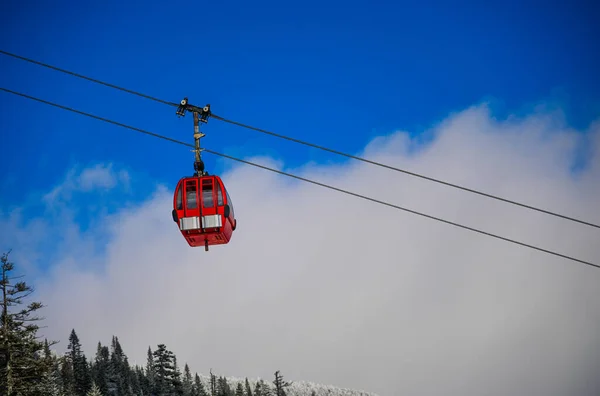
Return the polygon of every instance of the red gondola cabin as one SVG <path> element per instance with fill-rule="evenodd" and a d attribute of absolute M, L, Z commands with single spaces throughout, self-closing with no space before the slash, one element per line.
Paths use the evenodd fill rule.
<path fill-rule="evenodd" d="M 232 202 L 220 176 L 193 176 L 180 179 L 175 190 L 172 215 L 182 234 L 191 247 L 204 246 L 206 251 L 210 245 L 227 244 L 230 240 L 233 232 L 236 228 L 236 222 Z"/>

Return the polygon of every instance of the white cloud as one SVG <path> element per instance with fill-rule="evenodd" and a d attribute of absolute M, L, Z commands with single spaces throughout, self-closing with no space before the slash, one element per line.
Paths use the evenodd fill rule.
<path fill-rule="evenodd" d="M 62 181 L 43 197 L 46 204 L 51 206 L 62 200 L 69 200 L 74 192 L 108 191 L 114 189 L 118 184 L 127 189 L 131 180 L 129 174 L 126 170 L 114 171 L 113 164 L 108 164 L 99 164 L 81 169 L 77 166 L 69 170 L 64 180 Z"/>
<path fill-rule="evenodd" d="M 78 182 L 82 191 L 89 191 L 97 188 L 109 190 L 115 187 L 118 179 L 127 182 L 128 180 L 128 175 L 126 171 L 121 171 L 116 174 L 112 168 L 112 163 L 105 167 L 103 164 L 99 164 L 91 168 L 87 168 L 82 171 L 78 178 Z"/>
<path fill-rule="evenodd" d="M 230 244 L 205 250 L 188 248 L 171 218 L 171 187 L 160 189 L 142 205 L 107 217 L 104 222 L 109 238 L 102 256 L 89 247 L 62 251 L 51 276 L 36 281 L 40 297 L 47 305 L 47 336 L 65 341 L 74 327 L 91 357 L 99 340 L 107 344 L 115 333 L 131 360 L 144 365 L 147 346 L 164 343 L 177 354 L 181 366 L 187 361 L 193 371 L 268 378 L 279 368 L 287 380 L 306 380 L 393 395 L 475 394 L 590 395 L 600 389 L 597 369 L 600 358 L 600 272 L 594 268 L 246 166 L 223 175 L 235 205 L 239 225 Z M 557 114 L 541 112 L 521 119 L 494 120 L 483 105 L 458 113 L 436 126 L 432 143 L 416 148 L 404 132 L 378 139 L 366 148 L 368 158 L 600 224 L 600 124 L 593 125 L 593 156 L 582 174 L 568 172 L 580 134 L 569 129 Z M 298 171 L 304 176 L 439 217 L 600 264 L 599 231 L 359 162 L 343 166 L 327 167 L 314 165 Z M 78 237 L 93 245 L 95 230 Z"/>

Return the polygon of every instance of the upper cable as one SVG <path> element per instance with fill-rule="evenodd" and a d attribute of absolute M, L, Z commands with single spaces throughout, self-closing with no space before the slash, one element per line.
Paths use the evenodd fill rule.
<path fill-rule="evenodd" d="M 373 198 L 299 176 L 248 161 L 207 149 L 203 151 L 216 155 L 250 165 L 286 176 L 317 185 L 336 191 L 390 207 L 451 225 L 471 231 L 543 252 L 577 262 L 600 269 L 600 264 L 597 264 L 552 251 L 519 241 L 494 234 L 437 217 L 429 215 L 393 204 Z M 119 126 L 182 145 L 190 147 L 195 147 L 194 145 L 135 127 L 78 110 L 62 105 L 1 87 L 0 90 L 69 111 Z"/>
<path fill-rule="evenodd" d="M 600 225 L 555 212 L 512 200 L 488 193 L 420 174 L 396 167 L 378 162 L 332 149 L 294 138 L 231 120 L 215 114 L 211 114 L 212 117 L 221 121 L 259 132 L 265 134 L 297 143 L 366 163 L 413 176 L 489 198 L 567 220 L 595 228 L 600 229 Z M 179 104 L 161 99 L 99 80 L 92 78 L 35 60 L 17 55 L 0 49 L 0 53 L 10 56 L 45 67 L 80 78 L 113 88 L 171 106 L 178 107 Z"/>

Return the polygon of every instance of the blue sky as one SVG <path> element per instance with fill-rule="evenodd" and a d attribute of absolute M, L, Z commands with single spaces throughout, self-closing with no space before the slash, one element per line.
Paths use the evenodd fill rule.
<path fill-rule="evenodd" d="M 405 128 L 416 134 L 455 111 L 489 99 L 497 115 L 528 110 L 543 100 L 563 107 L 571 125 L 583 128 L 600 112 L 599 26 L 593 19 L 598 7 L 587 1 L 552 5 L 529 2 L 451 2 L 376 2 L 369 6 L 364 2 L 245 2 L 209 3 L 198 6 L 160 2 L 77 2 L 57 1 L 25 6 L 9 1 L 0 5 L 1 23 L 0 48 L 174 102 L 188 95 L 192 104 L 210 103 L 215 114 L 348 152 L 359 152 L 371 138 Z M 111 211 L 127 200 L 144 199 L 158 182 L 174 186 L 178 178 L 191 172 L 193 156 L 186 148 L 5 93 L 0 93 L 0 123 L 3 146 L 10 149 L 0 158 L 2 170 L 0 206 L 4 211 L 39 201 L 39 195 L 52 189 L 74 165 L 82 167 L 101 162 L 125 167 L 133 174 L 133 189 L 91 204 L 104 205 Z M 0 86 L 15 90 L 192 143 L 192 117 L 177 118 L 172 108 L 2 55 L 0 59 Z M 298 166 L 308 161 L 339 162 L 344 159 L 211 119 L 205 128 L 205 147 L 239 157 L 268 155 L 285 161 L 286 166 Z M 231 162 L 206 155 L 207 170 L 212 173 L 222 172 Z"/>
<path fill-rule="evenodd" d="M 596 373 L 600 328 L 598 282 L 590 267 L 347 196 L 207 155 L 207 171 L 226 175 L 239 224 L 231 243 L 207 252 L 186 246 L 170 216 L 171 191 L 180 177 L 192 173 L 193 154 L 187 148 L 0 91 L 0 250 L 11 248 L 17 267 L 37 289 L 35 296 L 46 304 L 44 336 L 61 341 L 58 350 L 67 348 L 69 332 L 75 327 L 90 358 L 97 343 L 118 335 L 131 362 L 145 364 L 147 347 L 163 342 L 196 372 L 268 378 L 279 368 L 290 381 L 305 380 L 389 394 L 576 394 L 581 387 L 599 387 Z M 399 2 L 178 2 L 134 1 L 60 2 L 0 2 L 0 49 L 174 102 L 186 96 L 196 105 L 211 104 L 214 114 L 351 153 L 360 153 L 375 137 L 386 136 L 368 149 L 369 155 L 386 163 L 600 224 L 600 123 L 586 131 L 593 120 L 600 121 L 599 2 Z M 360 163 L 350 168 L 345 159 L 212 119 L 205 127 L 204 147 L 242 158 L 269 157 L 318 180 L 451 221 L 597 263 L 600 259 L 597 230 Z M 178 118 L 173 108 L 0 54 L 0 86 L 192 143 L 192 117 Z M 421 138 L 442 121 L 435 140 L 417 155 L 405 155 L 408 147 L 422 147 L 397 130 Z M 572 175 L 573 145 L 587 146 L 591 158 L 585 171 Z M 533 112 L 538 106 L 565 111 L 566 124 L 549 112 Z M 357 217 L 375 226 L 356 230 Z M 573 137 L 588 132 L 589 142 Z M 323 166 L 305 167 L 311 161 Z"/>

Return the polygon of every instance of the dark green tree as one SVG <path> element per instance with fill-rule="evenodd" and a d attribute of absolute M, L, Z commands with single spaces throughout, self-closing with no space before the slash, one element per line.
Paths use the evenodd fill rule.
<path fill-rule="evenodd" d="M 46 338 L 44 341 L 44 350 L 43 355 L 44 363 L 49 369 L 44 375 L 42 379 L 42 387 L 47 392 L 42 394 L 52 396 L 59 396 L 61 390 L 61 386 L 59 366 L 59 362 L 58 358 L 54 355 L 50 349 L 50 345 Z"/>
<path fill-rule="evenodd" d="M 169 394 L 175 391 L 173 386 L 175 374 L 174 354 L 166 348 L 165 344 L 159 344 L 158 349 L 153 352 L 154 362 L 154 379 L 155 383 L 153 391 L 158 395 Z"/>
<path fill-rule="evenodd" d="M 74 391 L 77 396 L 85 396 L 87 392 L 91 389 L 92 380 L 87 360 L 82 350 L 80 341 L 74 329 L 73 328 L 69 338 L 69 343 L 68 347 L 70 354 L 73 369 L 74 383 Z"/>
<path fill-rule="evenodd" d="M 280 375 L 280 371 L 276 371 L 275 374 L 275 379 L 273 382 L 275 386 L 275 392 L 276 396 L 287 396 L 285 390 L 285 388 L 290 387 L 291 383 L 284 381 L 282 375 Z"/>
<path fill-rule="evenodd" d="M 92 381 L 92 384 L 90 389 L 86 394 L 86 396 L 103 396 L 103 394 L 100 389 L 96 384 L 95 381 Z"/>
<path fill-rule="evenodd" d="M 123 391 L 122 396 L 135 396 L 133 389 L 133 374 L 132 369 L 128 361 L 128 357 L 124 354 L 120 369 L 120 372 L 123 379 Z"/>
<path fill-rule="evenodd" d="M 142 383 L 140 379 L 139 373 L 141 369 L 142 368 L 137 365 L 135 365 L 132 369 L 130 366 L 129 373 L 129 380 L 128 380 L 131 386 L 131 394 L 134 395 L 141 395 L 143 394 Z"/>
<path fill-rule="evenodd" d="M 92 370 L 92 375 L 93 381 L 97 386 L 103 395 L 108 395 L 109 393 L 108 381 L 107 381 L 109 373 L 110 367 L 110 354 L 109 350 L 107 346 L 102 346 L 101 342 L 98 342 L 96 354 L 95 359 L 93 363 Z"/>
<path fill-rule="evenodd" d="M 109 378 L 109 383 L 111 384 L 111 388 L 115 389 L 117 395 L 122 396 L 133 396 L 133 391 L 131 381 L 131 370 L 126 356 L 117 337 L 113 335 L 111 343 L 111 348 Z"/>
<path fill-rule="evenodd" d="M 216 377 L 212 372 L 212 368 L 210 371 L 210 395 L 213 396 L 217 396 L 217 381 Z"/>
<path fill-rule="evenodd" d="M 146 380 L 145 389 L 144 387 L 145 394 L 149 394 L 155 388 L 155 384 L 154 377 L 155 379 L 154 359 L 153 355 L 150 345 L 147 351 L 147 356 L 146 371 L 145 376 Z"/>
<path fill-rule="evenodd" d="M 193 380 L 188 364 L 186 363 L 184 368 L 183 385 L 183 395 L 186 396 L 191 396 L 192 394 Z"/>
<path fill-rule="evenodd" d="M 208 396 L 208 394 L 203 384 L 200 379 L 199 375 L 196 372 L 194 380 L 193 392 L 193 396 Z"/>
<path fill-rule="evenodd" d="M 263 379 L 259 379 L 255 385 L 254 396 L 270 396 L 272 393 L 270 388 L 268 384 L 264 382 L 264 380 Z"/>
<path fill-rule="evenodd" d="M 262 396 L 262 381 L 260 380 L 258 380 L 255 385 L 254 394 L 256 396 Z"/>
<path fill-rule="evenodd" d="M 60 375 L 62 386 L 62 392 L 66 395 L 75 395 L 75 382 L 72 362 L 71 357 L 68 353 L 60 358 Z"/>
<path fill-rule="evenodd" d="M 174 368 L 172 381 L 171 379 L 173 390 L 176 396 L 177 395 L 183 395 L 184 389 L 183 391 L 183 386 L 182 375 L 178 365 L 176 356 L 173 353 L 173 366 Z"/>
<path fill-rule="evenodd" d="M 37 311 L 44 307 L 41 302 L 31 302 L 23 307 L 25 301 L 33 292 L 33 288 L 23 281 L 15 281 L 18 277 L 11 277 L 10 273 L 14 270 L 14 264 L 9 259 L 10 252 L 1 255 L 0 300 L 1 309 L 0 322 L 0 354 L 2 358 L 2 364 L 0 368 L 0 394 L 10 396 L 15 395 L 45 395 L 51 392 L 47 389 L 48 379 L 53 370 L 52 360 L 45 357 L 45 343 L 39 340 L 37 333 L 40 327 L 35 323 L 44 319 L 34 315 Z M 12 309 L 17 306 L 21 306 L 21 309 Z"/>
<path fill-rule="evenodd" d="M 231 388 L 227 380 L 224 376 L 220 376 L 217 381 L 217 396 L 234 396 L 234 392 Z"/>
<path fill-rule="evenodd" d="M 151 395 L 151 387 L 149 386 L 149 382 L 145 372 L 144 368 L 140 366 L 138 371 L 137 374 L 139 379 L 140 387 L 140 395 L 146 396 L 147 395 Z"/>
<path fill-rule="evenodd" d="M 238 382 L 237 385 L 236 389 L 235 396 L 245 396 L 244 387 L 242 383 L 243 382 Z"/>
<path fill-rule="evenodd" d="M 245 384 L 246 396 L 253 396 L 252 390 L 249 382 L 247 376 L 245 379 Z"/>
<path fill-rule="evenodd" d="M 260 396 L 272 396 L 273 394 L 272 390 L 269 383 L 265 382 L 261 379 L 262 386 L 261 389 L 262 395 Z"/>

